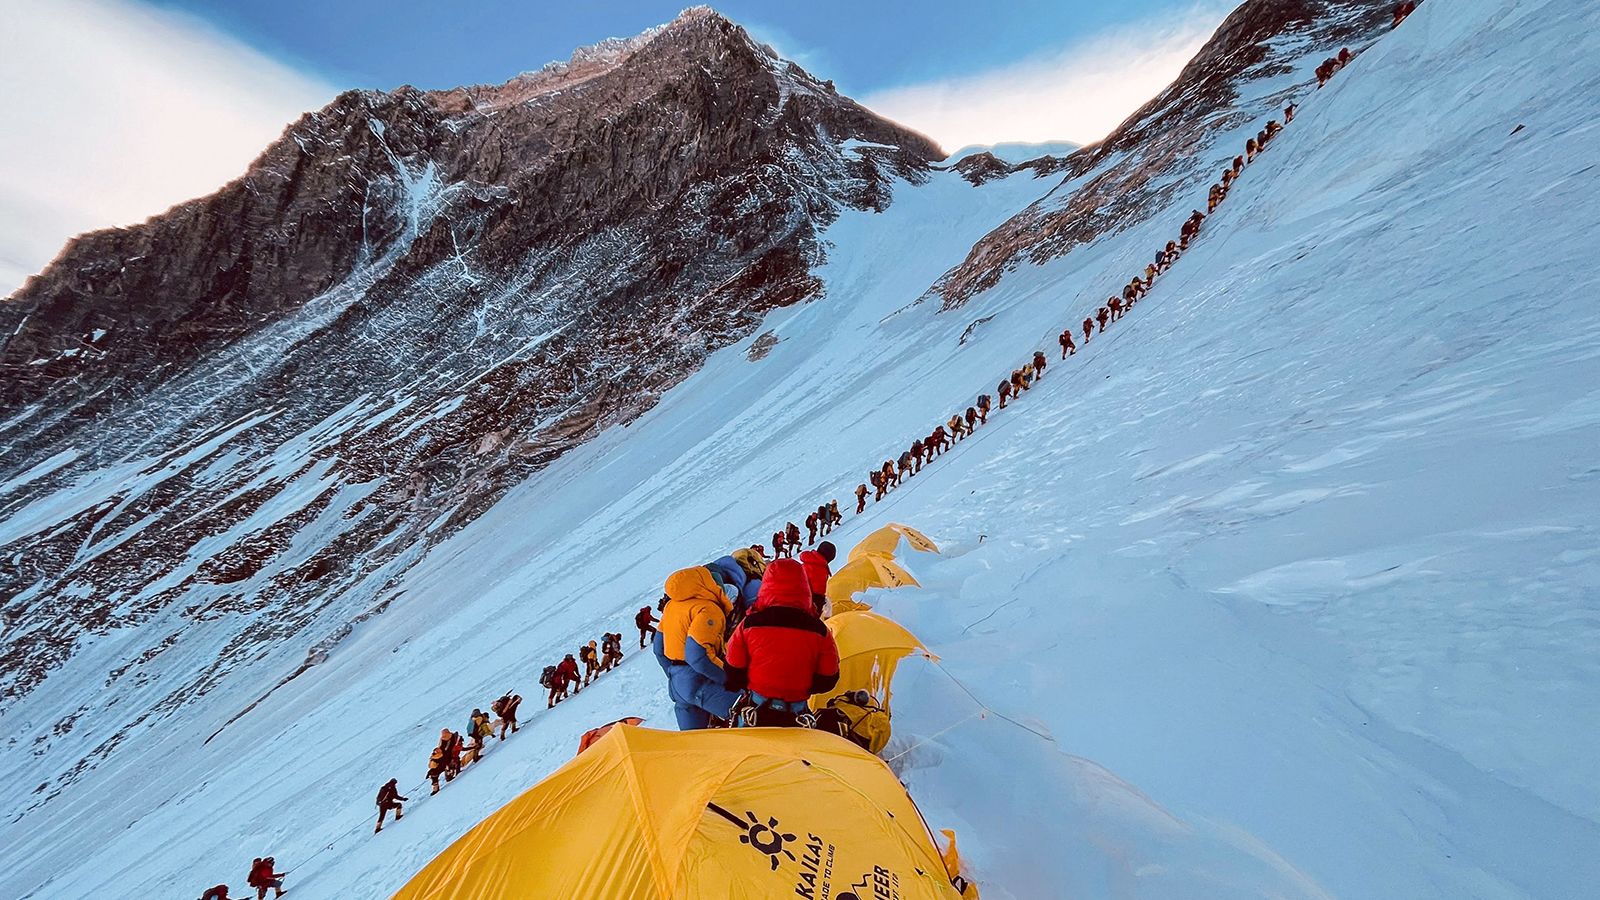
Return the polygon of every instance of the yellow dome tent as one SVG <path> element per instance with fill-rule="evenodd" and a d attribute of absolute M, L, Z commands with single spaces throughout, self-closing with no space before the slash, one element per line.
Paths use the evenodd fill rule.
<path fill-rule="evenodd" d="M 815 695 L 811 700 L 813 709 L 820 709 L 833 697 L 850 690 L 866 690 L 874 696 L 886 711 L 889 707 L 891 681 L 899 661 L 917 651 L 933 659 L 937 659 L 915 635 L 898 623 L 880 614 L 870 611 L 853 611 L 836 614 L 825 621 L 838 646 L 840 659 L 840 678 L 834 690 L 826 694 Z"/>
<path fill-rule="evenodd" d="M 830 576 L 826 593 L 836 612 L 844 611 L 840 606 L 841 601 L 849 601 L 854 594 L 874 587 L 920 586 L 914 577 L 891 558 L 875 554 L 870 554 L 853 559 Z M 852 600 L 852 607 L 865 608 L 865 604 L 857 604 Z"/>
<path fill-rule="evenodd" d="M 863 556 L 871 554 L 894 557 L 900 541 L 903 537 L 913 549 L 923 552 L 939 553 L 937 545 L 925 535 L 916 529 L 899 523 L 891 523 L 868 535 L 853 548 L 848 555 L 848 559 L 853 561 Z"/>
<path fill-rule="evenodd" d="M 466 833 L 432 861 L 395 895 L 396 900 L 489 900 L 493 898 L 583 898 L 587 900 L 678 900 L 685 897 L 741 900 L 798 897 L 820 900 L 952 900 L 960 896 L 950 883 L 940 851 L 908 794 L 886 764 L 848 741 L 814 730 L 761 728 L 672 732 L 618 725 L 586 751 Z"/>

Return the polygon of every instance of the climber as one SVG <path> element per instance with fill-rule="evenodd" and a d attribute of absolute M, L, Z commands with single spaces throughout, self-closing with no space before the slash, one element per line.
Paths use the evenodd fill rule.
<path fill-rule="evenodd" d="M 966 427 L 964 421 L 961 417 L 960 412 L 952 415 L 946 424 L 953 442 L 962 440 L 966 435 Z"/>
<path fill-rule="evenodd" d="M 831 691 L 839 678 L 838 648 L 827 626 L 814 614 L 812 597 L 819 587 L 809 580 L 806 567 L 787 562 L 774 564 L 751 616 L 734 633 L 728 646 L 726 687 L 740 691 L 737 726 L 808 726 L 812 723 L 807 701 L 814 694 Z"/>
<path fill-rule="evenodd" d="M 878 502 L 883 498 L 885 489 L 882 481 L 881 472 L 877 470 L 874 470 L 869 473 L 869 478 L 875 491 L 874 502 Z"/>
<path fill-rule="evenodd" d="M 1071 328 L 1063 330 L 1058 338 L 1058 343 L 1061 348 L 1061 357 L 1063 360 L 1076 353 L 1076 347 L 1072 337 Z"/>
<path fill-rule="evenodd" d="M 1083 321 L 1082 326 L 1084 334 L 1084 340 L 1086 344 L 1090 339 L 1093 333 L 1094 327 L 1094 319 L 1091 317 L 1086 317 Z"/>
<path fill-rule="evenodd" d="M 855 491 L 857 501 L 856 514 L 860 515 L 864 513 L 866 505 L 866 498 L 868 491 L 867 484 L 859 484 Z"/>
<path fill-rule="evenodd" d="M 466 752 L 471 753 L 471 760 L 475 761 L 482 758 L 484 749 L 484 739 L 492 730 L 489 723 L 489 717 L 476 707 L 469 716 L 469 723 L 465 733 L 470 742 Z"/>
<path fill-rule="evenodd" d="M 836 526 L 842 523 L 843 517 L 838 505 L 838 501 L 835 499 L 829 501 L 827 508 L 830 523 L 829 528 L 829 533 Z"/>
<path fill-rule="evenodd" d="M 1337 56 L 1337 66 L 1336 71 L 1346 66 L 1352 60 L 1353 56 L 1348 47 L 1342 47 Z"/>
<path fill-rule="evenodd" d="M 602 640 L 602 672 L 610 671 L 620 664 L 624 656 L 621 647 L 622 637 L 621 633 L 607 633 Z M 516 724 L 513 722 L 513 732 Z"/>
<path fill-rule="evenodd" d="M 463 766 L 464 737 L 459 733 L 451 731 L 451 739 L 449 743 L 445 761 L 448 770 L 452 777 L 460 776 Z"/>
<path fill-rule="evenodd" d="M 977 411 L 974 407 L 970 406 L 965 409 L 964 417 L 968 433 L 971 434 L 975 429 L 978 419 L 978 415 Z"/>
<path fill-rule="evenodd" d="M 507 692 L 491 704 L 491 710 L 500 718 L 499 740 L 503 741 L 508 733 L 514 733 L 518 730 L 517 713 L 522 698 L 518 695 Z M 615 638 L 617 657 L 620 661 L 621 656 L 620 645 L 621 633 L 609 636 Z"/>
<path fill-rule="evenodd" d="M 819 535 L 826 536 L 831 530 L 833 522 L 827 503 L 819 505 L 817 509 Z"/>
<path fill-rule="evenodd" d="M 1253 162 L 1254 158 L 1258 152 L 1258 143 L 1255 137 L 1247 138 L 1246 147 L 1246 158 L 1247 162 Z"/>
<path fill-rule="evenodd" d="M 552 708 L 556 704 L 582 690 L 578 685 L 580 678 L 578 664 L 572 654 L 567 654 L 564 658 L 556 667 L 551 679 L 550 690 L 550 697 L 546 708 Z"/>
<path fill-rule="evenodd" d="M 901 453 L 897 460 L 898 468 L 897 478 L 901 480 L 911 477 L 915 474 L 914 469 L 914 458 L 913 454 L 909 449 Z"/>
<path fill-rule="evenodd" d="M 1221 185 L 1214 183 L 1210 188 L 1208 192 L 1208 213 L 1213 212 L 1220 201 Z"/>
<path fill-rule="evenodd" d="M 729 622 L 735 622 L 747 613 L 757 594 L 760 578 L 766 564 L 765 559 L 746 548 L 741 548 L 729 555 L 718 558 L 705 566 L 713 579 L 728 597 L 731 604 Z"/>
<path fill-rule="evenodd" d="M 1282 126 L 1275 120 L 1269 120 L 1265 128 L 1265 134 L 1268 140 L 1275 138 L 1282 129 Z"/>
<path fill-rule="evenodd" d="M 949 448 L 950 442 L 947 436 L 944 425 L 942 424 L 935 427 L 929 438 L 935 454 L 941 453 Z"/>
<path fill-rule="evenodd" d="M 1418 4 L 1412 0 L 1407 0 L 1398 5 L 1394 10 L 1392 28 L 1396 28 L 1412 13 L 1416 10 Z"/>
<path fill-rule="evenodd" d="M 386 815 L 390 810 L 394 810 L 394 817 L 397 822 L 403 818 L 403 803 L 409 799 L 400 795 L 397 786 L 397 779 L 393 778 L 383 785 L 377 793 L 376 802 L 379 812 L 375 833 L 380 833 Z"/>
<path fill-rule="evenodd" d="M 980 394 L 976 399 L 976 406 L 981 424 L 986 424 L 987 420 L 987 415 L 991 408 L 991 401 L 989 395 L 985 394 Z"/>
<path fill-rule="evenodd" d="M 815 512 L 810 512 L 805 518 L 804 523 L 807 530 L 807 538 L 806 545 L 809 546 L 815 543 L 816 533 L 819 526 L 818 518 Z"/>
<path fill-rule="evenodd" d="M 255 888 L 257 893 L 257 900 L 264 900 L 269 889 L 275 891 L 274 897 L 281 897 L 284 892 L 282 886 L 283 874 L 274 872 L 274 857 L 266 857 L 255 861 L 251 868 L 247 882 L 250 886 Z"/>
<path fill-rule="evenodd" d="M 600 660 L 596 641 L 591 640 L 588 644 L 581 646 L 579 652 L 579 659 L 583 666 L 582 686 L 588 686 L 599 673 Z"/>
<path fill-rule="evenodd" d="M 1036 378 L 1042 380 L 1043 375 L 1047 364 L 1047 359 L 1044 352 L 1036 350 L 1033 356 L 1032 364 L 1036 374 Z"/>
<path fill-rule="evenodd" d="M 427 769 L 427 778 L 432 784 L 432 794 L 437 794 L 440 788 L 439 780 L 442 775 L 446 782 L 453 780 L 454 774 L 451 770 L 448 762 L 449 750 L 453 735 L 447 728 L 441 731 L 441 738 L 439 743 L 431 752 Z"/>
<path fill-rule="evenodd" d="M 1107 306 L 1101 306 L 1098 311 L 1096 317 L 1099 324 L 1099 332 L 1103 333 L 1110 316 L 1110 312 Z"/>
<path fill-rule="evenodd" d="M 999 402 L 999 409 L 1005 410 L 1007 402 L 1011 395 L 1011 380 L 1008 378 L 1001 381 L 998 386 Z"/>
<path fill-rule="evenodd" d="M 792 557 L 800 545 L 800 534 L 799 527 L 791 521 L 787 523 L 785 533 L 788 555 Z"/>
<path fill-rule="evenodd" d="M 642 606 L 636 614 L 635 622 L 640 634 L 640 648 L 643 649 L 646 645 L 648 636 L 655 632 L 656 617 L 649 606 Z"/>
<path fill-rule="evenodd" d="M 1013 371 L 1010 377 L 1013 399 L 1019 398 L 1021 393 L 1026 389 L 1024 383 L 1024 377 L 1022 369 L 1018 368 Z"/>
<path fill-rule="evenodd" d="M 229 889 L 226 884 L 219 884 L 205 891 L 200 898 L 200 900 L 236 900 L 236 898 L 230 898 L 228 893 Z"/>
<path fill-rule="evenodd" d="M 1336 59 L 1330 57 L 1318 66 L 1315 72 L 1318 82 L 1319 89 L 1325 85 L 1331 78 L 1338 64 Z"/>
<path fill-rule="evenodd" d="M 1123 314 L 1124 300 L 1112 295 L 1107 301 L 1106 306 L 1110 313 L 1110 321 L 1117 321 Z M 1130 286 L 1125 286 L 1123 294 L 1128 304 L 1132 304 L 1132 295 Z"/>
<path fill-rule="evenodd" d="M 1297 110 L 1297 105 L 1291 102 L 1284 110 L 1284 125 L 1288 124 L 1292 122 Z"/>
<path fill-rule="evenodd" d="M 900 480 L 896 472 L 894 460 L 885 460 L 881 468 L 882 478 L 885 488 L 885 492 L 900 484 Z"/>
<path fill-rule="evenodd" d="M 830 565 L 836 557 L 836 548 L 831 542 L 823 541 L 815 551 L 808 551 L 800 556 L 799 561 L 804 568 L 808 583 L 811 587 L 816 615 L 825 616 L 828 602 L 826 592 L 831 573 Z"/>
<path fill-rule="evenodd" d="M 1145 280 L 1147 284 L 1153 282 L 1154 278 L 1158 273 L 1156 264 L 1147 264 L 1145 271 Z"/>
<path fill-rule="evenodd" d="M 712 717 L 726 721 L 737 695 L 724 687 L 723 659 L 725 646 L 725 625 L 731 609 L 731 600 L 703 565 L 676 571 L 666 579 L 665 590 L 668 600 L 652 649 L 668 678 L 668 693 L 673 702 L 679 729 L 686 731 L 709 727 Z M 767 569 L 780 565 L 800 565 L 774 560 Z"/>

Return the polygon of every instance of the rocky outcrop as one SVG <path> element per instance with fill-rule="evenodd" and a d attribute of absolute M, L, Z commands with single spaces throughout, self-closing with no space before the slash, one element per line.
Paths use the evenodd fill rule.
<path fill-rule="evenodd" d="M 534 470 L 607 427 L 636 417 L 716 350 L 750 335 L 767 310 L 819 297 L 820 230 L 844 208 L 882 209 L 897 178 L 918 181 L 941 153 L 928 139 L 881 119 L 762 46 L 729 21 L 701 8 L 638 38 L 608 42 L 502 85 L 439 91 L 350 92 L 296 122 L 235 183 L 138 226 L 83 235 L 0 309 L 0 466 L 0 704 L 32 689 L 90 636 L 164 617 L 219 627 L 217 661 L 150 706 L 140 719 L 180 705 L 264 640 L 313 645 L 388 601 L 384 586 L 399 571 Z M 147 659 L 136 646 L 106 680 L 138 679 Z"/>
<path fill-rule="evenodd" d="M 1101 141 L 1060 160 L 1023 164 L 1041 175 L 1063 173 L 1062 185 L 976 243 L 963 263 L 945 274 L 921 299 L 938 301 L 945 310 L 960 307 L 1023 263 L 1042 264 L 1104 234 L 1143 220 L 1150 210 L 1166 208 L 1169 195 L 1198 188 L 1200 196 L 1222 163 L 1243 147 L 1211 150 L 1216 135 L 1246 122 L 1263 122 L 1305 86 L 1303 81 L 1263 90 L 1254 86 L 1268 78 L 1289 74 L 1299 53 L 1330 54 L 1345 44 L 1357 48 L 1375 39 L 1389 23 L 1394 4 L 1380 0 L 1248 0 L 1225 19 L 1217 31 L 1174 82 Z M 1000 172 L 977 155 L 964 159 L 963 174 L 976 184 Z M 1088 180 L 1067 190 L 1067 184 L 1087 176 Z"/>

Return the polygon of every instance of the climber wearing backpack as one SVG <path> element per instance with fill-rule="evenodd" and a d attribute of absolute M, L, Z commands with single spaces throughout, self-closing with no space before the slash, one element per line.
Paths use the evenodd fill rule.
<path fill-rule="evenodd" d="M 799 558 L 807 578 L 807 582 L 812 590 L 815 612 L 819 616 L 825 616 L 828 601 L 826 595 L 828 582 L 831 577 L 830 563 L 836 558 L 836 548 L 831 542 L 823 541 L 816 550 L 802 553 Z"/>
<path fill-rule="evenodd" d="M 1042 380 L 1047 363 L 1047 358 L 1044 352 L 1036 350 L 1033 356 L 1032 364 L 1035 372 L 1035 379 Z"/>
<path fill-rule="evenodd" d="M 579 668 L 572 654 L 567 654 L 562 661 L 551 670 L 548 670 L 550 695 L 546 707 L 550 708 L 569 697 L 569 687 L 572 694 L 577 692 L 575 686 L 580 678 Z"/>
<path fill-rule="evenodd" d="M 251 868 L 247 882 L 250 886 L 255 888 L 257 893 L 257 900 L 264 900 L 269 889 L 275 891 L 274 897 L 281 897 L 284 892 L 282 886 L 283 874 L 274 872 L 274 865 L 275 861 L 272 856 L 255 860 Z"/>
<path fill-rule="evenodd" d="M 732 603 L 729 596 L 702 565 L 674 572 L 665 582 L 668 602 L 663 612 L 661 627 L 651 647 L 668 678 L 668 689 L 680 730 L 708 728 L 711 718 L 727 719 L 737 695 L 724 687 L 723 657 L 725 650 L 725 629 Z M 768 572 L 783 561 L 775 560 L 766 567 Z"/>
<path fill-rule="evenodd" d="M 397 779 L 392 778 L 381 787 L 376 796 L 376 804 L 379 810 L 375 833 L 380 833 L 386 815 L 390 810 L 394 810 L 394 817 L 397 822 L 403 818 L 403 803 L 407 798 L 399 794 L 397 786 Z"/>
<path fill-rule="evenodd" d="M 1396 28 L 1416 10 L 1418 4 L 1412 0 L 1408 0 L 1397 5 L 1393 13 L 1393 17 L 1392 28 Z"/>
<path fill-rule="evenodd" d="M 1058 338 L 1058 343 L 1061 349 L 1061 359 L 1065 360 L 1070 355 L 1075 354 L 1076 350 L 1075 343 L 1072 337 L 1071 328 L 1063 330 Z"/>
<path fill-rule="evenodd" d="M 835 499 L 828 502 L 827 509 L 830 523 L 829 528 L 829 532 L 843 521 L 843 517 L 838 505 L 838 501 Z"/>
<path fill-rule="evenodd" d="M 483 757 L 485 738 L 492 733 L 489 716 L 475 707 L 469 717 L 468 726 L 464 733 L 468 741 L 466 751 L 471 757 L 470 761 L 477 761 Z"/>
<path fill-rule="evenodd" d="M 1099 324 L 1099 332 L 1103 333 L 1110 316 L 1110 311 L 1108 306 L 1101 306 L 1096 314 L 1096 318 Z"/>
<path fill-rule="evenodd" d="M 1012 391 L 1011 380 L 1008 378 L 1000 382 L 997 388 L 999 399 L 999 409 L 1004 410 Z"/>
<path fill-rule="evenodd" d="M 1082 324 L 1085 345 L 1088 343 L 1094 331 L 1094 318 L 1087 315 Z"/>
<path fill-rule="evenodd" d="M 1284 124 L 1286 125 L 1292 122 L 1297 110 L 1297 105 L 1291 102 L 1284 110 Z"/>
<path fill-rule="evenodd" d="M 894 462 L 890 460 L 885 460 L 881 467 L 882 479 L 886 493 L 890 488 L 899 486 L 901 480 L 897 475 Z"/>
<path fill-rule="evenodd" d="M 815 512 L 811 512 L 807 516 L 804 521 L 805 526 L 807 530 L 807 535 L 806 546 L 814 545 L 818 524 L 818 519 Z"/>
<path fill-rule="evenodd" d="M 864 513 L 866 506 L 866 499 L 868 491 L 867 484 L 859 484 L 855 491 L 857 501 L 856 514 L 860 515 Z"/>
<path fill-rule="evenodd" d="M 792 557 L 800 545 L 800 534 L 799 527 L 791 521 L 786 524 L 785 533 L 787 548 L 787 554 Z"/>
<path fill-rule="evenodd" d="M 989 395 L 985 394 L 980 394 L 976 399 L 976 406 L 978 413 L 980 424 L 986 424 L 987 420 L 987 415 L 991 408 L 991 401 Z"/>
<path fill-rule="evenodd" d="M 609 671 L 619 665 L 624 657 L 622 649 L 622 633 L 609 633 L 603 643 L 603 650 L 602 667 L 604 671 Z"/>
<path fill-rule="evenodd" d="M 518 730 L 517 711 L 522 698 L 515 694 L 508 693 L 503 695 L 491 704 L 491 711 L 499 717 L 500 725 L 498 740 L 503 741 L 508 733 L 514 733 Z M 615 636 L 620 646 L 620 634 Z"/>
<path fill-rule="evenodd" d="M 206 890 L 199 899 L 202 900 L 235 900 L 235 898 L 230 898 L 228 893 L 229 889 L 226 884 L 220 884 Z"/>
<path fill-rule="evenodd" d="M 913 455 L 910 449 L 902 452 L 897 461 L 898 470 L 897 479 L 902 480 L 906 478 L 911 477 L 915 474 L 914 469 Z"/>
<path fill-rule="evenodd" d="M 427 771 L 427 777 L 432 785 L 432 794 L 437 794 L 440 788 L 439 780 L 441 775 L 447 783 L 455 778 L 455 772 L 450 763 L 451 750 L 455 735 L 445 728 L 441 733 L 440 743 L 431 751 Z"/>
<path fill-rule="evenodd" d="M 950 433 L 955 441 L 963 440 L 967 433 L 966 425 L 960 414 L 960 413 L 952 415 L 947 424 Z"/>
<path fill-rule="evenodd" d="M 579 657 L 584 669 L 582 681 L 582 686 L 588 686 L 599 673 L 600 665 L 600 659 L 596 640 L 592 640 L 580 648 Z"/>
<path fill-rule="evenodd" d="M 803 565 L 786 561 L 772 565 L 751 616 L 735 631 L 728 645 L 726 684 L 729 689 L 741 691 L 736 726 L 808 726 L 811 716 L 806 702 L 811 695 L 832 690 L 839 678 L 838 648 L 830 632 L 814 612 L 813 590 Z"/>
<path fill-rule="evenodd" d="M 966 408 L 964 416 L 968 434 L 971 434 L 975 428 L 978 418 L 978 413 L 974 407 L 970 406 Z"/>
<path fill-rule="evenodd" d="M 656 619 L 653 612 L 649 606 L 642 606 L 636 614 L 635 622 L 640 634 L 640 649 L 645 647 L 649 636 L 656 631 L 655 625 Z"/>
<path fill-rule="evenodd" d="M 869 473 L 869 481 L 871 482 L 875 492 L 874 497 L 874 502 L 881 501 L 884 495 L 885 490 L 880 471 L 875 469 Z"/>

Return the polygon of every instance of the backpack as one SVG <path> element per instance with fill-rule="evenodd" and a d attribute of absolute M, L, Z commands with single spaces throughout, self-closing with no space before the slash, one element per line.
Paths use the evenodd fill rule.
<path fill-rule="evenodd" d="M 553 687 L 557 669 L 553 664 L 545 667 L 541 675 L 539 684 L 543 687 L 548 688 Z"/>
<path fill-rule="evenodd" d="M 865 691 L 855 691 L 832 698 L 822 710 L 818 711 L 815 728 L 833 733 L 850 740 L 870 752 L 876 754 L 880 753 L 887 744 L 891 733 L 889 714 L 875 703 Z"/>
<path fill-rule="evenodd" d="M 505 706 L 508 701 L 508 697 L 504 696 L 491 703 L 491 711 L 497 716 L 503 715 L 503 711 Z"/>

